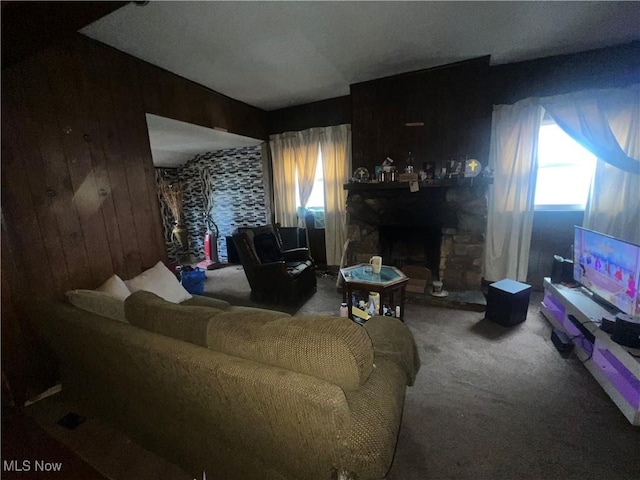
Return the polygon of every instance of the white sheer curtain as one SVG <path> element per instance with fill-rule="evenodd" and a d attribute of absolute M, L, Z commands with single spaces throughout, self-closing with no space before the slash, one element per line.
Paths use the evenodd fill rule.
<path fill-rule="evenodd" d="M 563 130 L 593 153 L 599 158 L 595 176 L 585 214 L 583 226 L 636 243 L 640 243 L 640 83 L 626 88 L 596 91 L 587 91 L 541 99 L 540 102 Z"/>
<path fill-rule="evenodd" d="M 348 180 L 351 170 L 351 126 L 346 124 L 337 126 L 314 128 L 299 132 L 289 132 L 270 136 L 273 170 L 275 220 L 283 226 L 304 226 L 304 218 L 297 219 L 295 186 L 297 173 L 300 203 L 305 206 L 313 188 L 318 155 L 321 151 L 323 163 L 326 255 L 328 265 L 339 265 L 342 253 L 342 247 L 347 238 L 346 225 L 346 193 L 343 187 Z"/>
<path fill-rule="evenodd" d="M 625 172 L 601 160 L 598 160 L 594 179 L 587 205 L 583 222 L 584 227 L 595 231 L 602 232 L 633 243 L 640 244 L 640 176 Z"/>
<path fill-rule="evenodd" d="M 494 281 L 506 278 L 522 281 L 526 281 L 534 206 L 538 134 L 543 111 L 536 99 L 527 99 L 512 105 L 494 106 L 489 164 L 494 171 L 494 182 L 489 191 L 489 206 L 484 268 L 484 277 L 488 280 Z"/>
<path fill-rule="evenodd" d="M 628 150 L 635 148 L 634 136 L 637 140 L 638 124 L 638 117 L 640 110 L 640 83 L 623 89 L 592 91 L 585 91 L 540 99 L 540 103 L 561 128 L 569 135 L 602 160 L 625 171 L 640 175 L 640 160 L 629 155 Z"/>
<path fill-rule="evenodd" d="M 302 206 L 306 204 L 313 189 L 319 149 L 321 129 L 309 129 L 304 131 L 284 133 L 270 136 L 274 179 L 274 206 L 276 221 L 285 227 L 296 226 L 304 227 L 304 218 L 298 219 L 296 209 L 295 185 L 297 176 L 299 199 Z"/>
<path fill-rule="evenodd" d="M 270 144 L 272 159 L 273 174 L 274 214 L 275 221 L 284 227 L 297 227 L 296 198 L 296 173 L 295 138 L 286 134 L 270 136 Z"/>
<path fill-rule="evenodd" d="M 346 211 L 346 192 L 343 185 L 348 181 L 351 170 L 351 129 L 349 124 L 324 128 L 321 137 L 321 148 L 323 163 L 324 189 L 326 257 L 328 265 L 340 265 L 343 246 L 347 238 Z"/>
<path fill-rule="evenodd" d="M 290 133 L 296 144 L 295 153 L 298 186 L 300 205 L 304 207 L 307 203 L 312 192 L 315 181 L 315 175 L 320 144 L 320 139 L 321 129 L 314 128 L 303 131 Z M 305 225 L 304 215 L 300 215 L 298 219 L 298 226 L 304 229 Z"/>
<path fill-rule="evenodd" d="M 494 184 L 489 191 L 489 212 L 484 268 L 487 281 L 510 278 L 522 281 L 526 279 L 534 205 L 538 133 L 543 107 L 563 130 L 599 157 L 596 173 L 586 210 L 583 225 L 588 228 L 640 244 L 640 83 L 625 88 L 617 89 L 579 92 L 541 99 L 531 98 L 512 105 L 494 107 L 491 147 L 489 164 L 495 171 Z"/>

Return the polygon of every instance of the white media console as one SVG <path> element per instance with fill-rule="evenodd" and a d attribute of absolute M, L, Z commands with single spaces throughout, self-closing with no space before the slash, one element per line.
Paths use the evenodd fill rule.
<path fill-rule="evenodd" d="M 579 289 L 552 283 L 549 278 L 544 278 L 545 297 L 541 305 L 541 312 L 553 326 L 567 333 L 575 342 L 574 352 L 626 417 L 633 425 L 640 426 L 640 357 L 640 350 L 627 348 L 611 340 L 611 336 L 599 328 L 602 317 L 611 313 Z M 586 338 L 585 331 L 591 332 L 593 343 Z M 577 319 L 572 321 L 570 315 Z M 581 325 L 576 326 L 576 321 Z"/>

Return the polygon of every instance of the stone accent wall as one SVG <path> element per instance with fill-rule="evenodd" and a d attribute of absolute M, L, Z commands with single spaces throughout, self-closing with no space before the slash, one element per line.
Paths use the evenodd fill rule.
<path fill-rule="evenodd" d="M 174 179 L 176 175 L 183 184 L 185 191 L 184 204 L 185 222 L 189 232 L 189 252 L 179 252 L 171 240 L 171 230 L 167 233 L 166 229 L 171 227 L 171 221 L 164 220 L 165 236 L 169 258 L 178 261 L 180 254 L 186 254 L 197 260 L 204 259 L 204 237 L 206 230 L 202 192 L 203 188 L 201 173 L 203 169 L 211 169 L 213 184 L 213 218 L 219 230 L 218 253 L 220 261 L 224 262 L 228 261 L 225 236 L 229 236 L 239 226 L 248 226 L 263 225 L 267 223 L 267 214 L 263 181 L 261 146 L 256 146 L 199 154 L 178 169 L 158 169 L 164 171 L 169 170 Z M 167 212 L 163 209 L 163 217 Z"/>
<path fill-rule="evenodd" d="M 421 265 L 431 269 L 433 278 L 439 277 L 449 290 L 477 290 L 481 287 L 482 267 L 487 219 L 487 184 L 421 188 L 420 192 L 412 193 L 407 188 L 385 189 L 376 188 L 375 184 L 369 189 L 365 188 L 349 191 L 347 202 L 349 248 L 347 261 L 351 264 L 367 262 L 371 256 L 383 253 L 380 238 L 380 227 L 395 229 L 402 236 L 406 237 L 407 242 L 393 248 L 392 258 L 384 257 L 384 262 L 401 268 L 406 265 Z M 438 258 L 424 258 L 434 254 L 427 252 L 415 239 L 415 232 L 440 232 L 440 249 L 435 254 Z"/>
<path fill-rule="evenodd" d="M 451 289 L 479 289 L 481 285 L 488 208 L 487 195 L 487 186 L 472 188 L 448 188 L 446 196 L 447 204 L 457 212 L 457 226 L 453 228 L 444 228 L 442 232 L 440 271 Z"/>

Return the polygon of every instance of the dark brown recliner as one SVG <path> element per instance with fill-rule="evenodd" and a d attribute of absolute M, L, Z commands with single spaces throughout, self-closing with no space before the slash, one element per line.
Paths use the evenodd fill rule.
<path fill-rule="evenodd" d="M 299 248 L 287 250 L 282 250 L 282 241 L 277 226 L 271 225 L 256 227 L 239 227 L 232 237 L 247 278 L 252 290 L 251 297 L 252 301 L 279 304 L 298 304 L 316 291 L 316 283 L 315 264 L 307 248 Z"/>

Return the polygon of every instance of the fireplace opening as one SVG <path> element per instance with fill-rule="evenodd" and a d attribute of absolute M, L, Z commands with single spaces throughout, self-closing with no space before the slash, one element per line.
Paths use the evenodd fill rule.
<path fill-rule="evenodd" d="M 431 226 L 420 226 L 378 225 L 380 251 L 385 263 L 401 268 L 407 265 L 417 265 L 424 266 L 431 271 L 433 279 L 439 279 L 441 234 L 441 227 Z"/>

